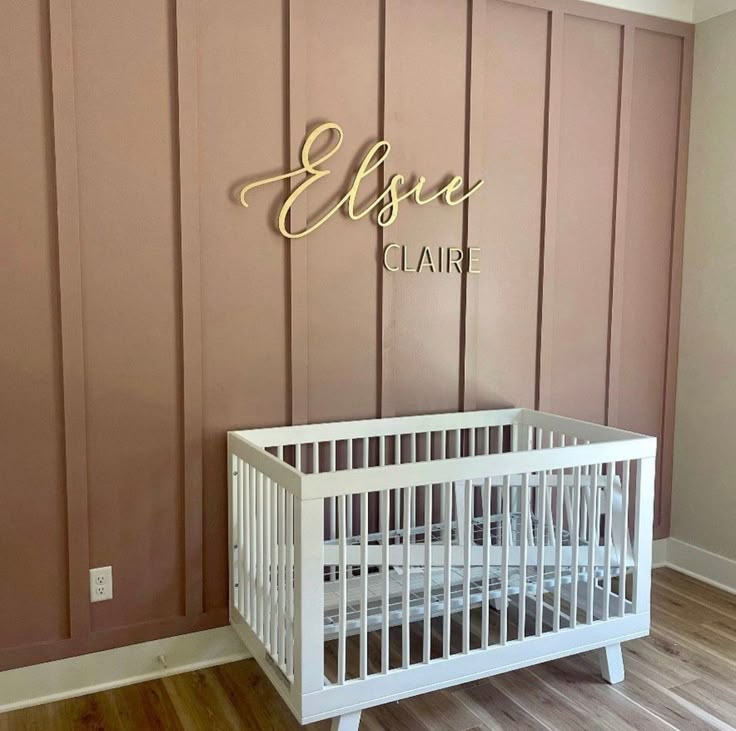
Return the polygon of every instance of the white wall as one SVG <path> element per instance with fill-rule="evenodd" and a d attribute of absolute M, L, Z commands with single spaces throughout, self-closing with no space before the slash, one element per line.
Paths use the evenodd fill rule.
<path fill-rule="evenodd" d="M 698 24 L 696 29 L 685 242 L 674 459 L 672 537 L 736 560 L 736 11 Z"/>

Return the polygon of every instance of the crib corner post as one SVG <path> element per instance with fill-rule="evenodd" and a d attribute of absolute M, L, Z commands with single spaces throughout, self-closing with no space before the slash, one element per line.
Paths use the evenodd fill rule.
<path fill-rule="evenodd" d="M 332 719 L 331 726 L 331 731 L 358 731 L 360 723 L 361 711 L 359 710 L 354 712 L 335 717 Z"/>
<path fill-rule="evenodd" d="M 323 581 L 324 566 L 323 545 L 323 503 L 321 499 L 304 500 L 294 497 L 295 546 L 294 567 L 294 691 L 300 695 L 322 690 L 324 686 L 324 604 Z"/>
<path fill-rule="evenodd" d="M 635 566 L 633 580 L 633 602 L 635 614 L 649 612 L 650 604 L 654 510 L 655 457 L 642 458 L 638 466 L 636 483 L 635 526 L 635 532 L 633 548 L 633 556 Z"/>
<path fill-rule="evenodd" d="M 605 646 L 598 650 L 601 675 L 608 683 L 615 684 L 624 680 L 624 668 L 621 643 L 616 643 L 611 645 Z"/>

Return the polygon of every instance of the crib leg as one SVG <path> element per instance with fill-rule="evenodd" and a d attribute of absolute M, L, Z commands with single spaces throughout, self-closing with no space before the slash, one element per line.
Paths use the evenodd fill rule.
<path fill-rule="evenodd" d="M 621 645 L 619 642 L 615 644 L 603 647 L 598 650 L 601 673 L 604 679 L 611 684 L 615 684 L 624 680 L 624 669 Z"/>
<path fill-rule="evenodd" d="M 358 731 L 360 723 L 361 711 L 357 711 L 340 716 L 334 717 L 331 724 L 331 731 Z"/>

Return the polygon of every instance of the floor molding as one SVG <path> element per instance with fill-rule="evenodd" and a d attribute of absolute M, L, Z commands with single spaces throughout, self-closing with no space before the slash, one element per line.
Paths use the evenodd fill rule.
<path fill-rule="evenodd" d="M 227 626 L 64 659 L 0 672 L 0 713 L 136 683 L 194 670 L 244 659 L 250 656 L 231 626 Z"/>
<path fill-rule="evenodd" d="M 666 566 L 713 586 L 728 592 L 736 594 L 736 561 L 675 538 L 672 537 L 655 541 L 653 545 L 653 568 Z"/>

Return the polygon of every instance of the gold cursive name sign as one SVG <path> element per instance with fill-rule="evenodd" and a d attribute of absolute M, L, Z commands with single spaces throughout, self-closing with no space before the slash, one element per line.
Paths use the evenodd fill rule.
<path fill-rule="evenodd" d="M 331 169 L 320 167 L 337 152 L 343 142 L 343 131 L 337 123 L 329 122 L 320 125 L 311 131 L 304 141 L 300 155 L 301 167 L 283 174 L 261 179 L 247 184 L 240 190 L 240 202 L 247 208 L 246 196 L 249 191 L 263 185 L 304 175 L 304 180 L 298 184 L 286 199 L 279 210 L 277 218 L 277 226 L 282 235 L 289 239 L 297 239 L 312 233 L 342 208 L 352 220 L 358 220 L 375 211 L 377 223 L 384 228 L 396 220 L 401 202 L 408 199 L 421 206 L 441 198 L 447 205 L 455 206 L 472 196 L 485 182 L 481 179 L 463 193 L 463 176 L 454 176 L 438 189 L 428 195 L 424 195 L 425 177 L 420 175 L 411 185 L 405 185 L 407 179 L 399 173 L 392 176 L 384 190 L 370 203 L 361 210 L 356 210 L 361 183 L 385 162 L 391 149 L 390 143 L 385 140 L 377 141 L 368 151 L 357 170 L 351 184 L 343 196 L 327 212 L 300 231 L 291 231 L 287 226 L 288 215 L 298 198 L 317 182 L 331 173 Z M 316 159 L 312 159 L 312 149 L 320 135 L 336 133 L 335 143 Z"/>

